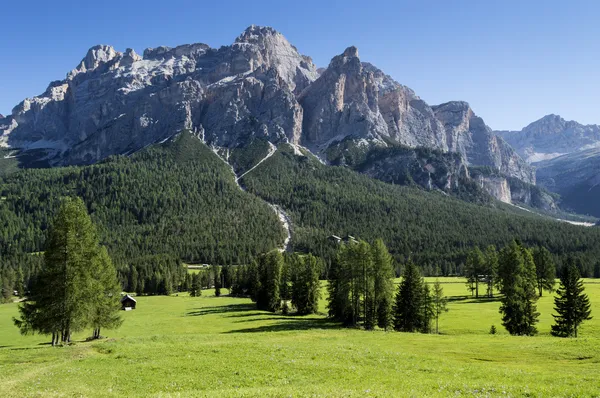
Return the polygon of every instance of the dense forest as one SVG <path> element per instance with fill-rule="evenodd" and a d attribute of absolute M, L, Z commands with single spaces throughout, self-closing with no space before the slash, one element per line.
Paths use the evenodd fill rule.
<path fill-rule="evenodd" d="M 175 288 L 185 279 L 182 262 L 228 265 L 247 264 L 259 254 L 280 246 L 286 235 L 275 213 L 266 202 L 280 205 L 292 217 L 293 251 L 316 254 L 326 260 L 325 275 L 338 247 L 327 237 L 352 235 L 370 242 L 381 237 L 398 264 L 405 264 L 410 257 L 426 275 L 462 274 L 467 252 L 473 247 L 504 246 L 517 237 L 527 246 L 543 246 L 549 249 L 559 266 L 569 253 L 575 255 L 582 265 L 582 276 L 593 276 L 600 253 L 600 228 L 583 228 L 551 220 L 494 201 L 484 206 L 467 203 L 439 192 L 433 192 L 381 182 L 343 167 L 325 166 L 311 156 L 297 156 L 291 147 L 282 145 L 274 155 L 239 181 L 249 192 L 242 191 L 235 183 L 231 168 L 209 148 L 191 134 L 183 133 L 165 143 L 151 146 L 131 156 L 114 156 L 96 165 L 61 168 L 11 170 L 0 179 L 0 277 L 4 281 L 29 281 L 40 267 L 48 228 L 55 215 L 61 196 L 78 196 L 83 199 L 98 230 L 101 243 L 106 246 L 117 267 L 123 286 L 144 293 L 157 293 Z M 231 155 L 239 170 L 247 170 L 252 163 L 248 159 L 252 152 L 264 155 L 268 149 L 257 141 L 248 152 L 234 151 Z"/>
<path fill-rule="evenodd" d="M 381 237 L 398 263 L 403 264 L 411 257 L 424 271 L 426 275 L 463 273 L 461 268 L 471 247 L 492 245 L 503 247 L 518 237 L 526 246 L 546 246 L 561 265 L 568 254 L 576 255 L 586 264 L 591 277 L 595 263 L 600 256 L 600 230 L 596 228 L 584 228 L 546 218 L 495 202 L 487 206 L 483 206 L 467 203 L 438 192 L 426 192 L 418 189 L 384 183 L 341 167 L 324 166 L 313 158 L 297 156 L 283 147 L 262 165 L 243 179 L 248 191 L 282 207 L 290 214 L 294 227 L 293 246 L 296 251 L 311 252 L 330 260 L 333 250 L 326 237 L 334 234 L 339 236 L 352 235 L 371 242 Z"/>
<path fill-rule="evenodd" d="M 130 263 L 139 264 L 141 259 L 164 274 L 165 264 L 175 264 L 174 260 L 219 264 L 245 264 L 257 254 L 281 245 L 284 238 L 284 231 L 274 211 L 260 199 L 239 189 L 235 182 L 230 168 L 199 140 L 188 134 L 181 134 L 170 142 L 150 147 L 130 157 L 114 156 L 99 164 L 89 166 L 45 169 L 27 169 L 11 173 L 0 180 L 0 266 L 6 268 L 7 278 L 15 280 L 20 268 L 26 279 L 41 263 L 41 256 L 35 254 L 44 250 L 48 227 L 55 216 L 61 196 L 79 196 L 84 200 L 94 222 L 98 227 L 101 243 L 108 247 L 111 256 L 119 269 L 129 268 Z M 140 264 L 139 273 L 147 274 L 147 269 Z M 178 274 L 178 270 L 171 270 L 170 274 Z M 153 283 L 149 276 L 147 282 Z"/>

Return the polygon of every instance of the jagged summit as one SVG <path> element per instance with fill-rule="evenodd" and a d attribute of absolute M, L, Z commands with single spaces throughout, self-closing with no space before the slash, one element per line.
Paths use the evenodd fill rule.
<path fill-rule="evenodd" d="M 564 155 L 600 146 L 600 125 L 585 125 L 572 121 L 568 121 L 558 115 L 551 114 L 531 123 L 520 131 L 500 131 L 495 133 L 501 136 L 515 148 L 528 162 L 533 163 L 552 159 Z"/>
<path fill-rule="evenodd" d="M 235 40 L 235 43 L 256 43 L 260 42 L 269 36 L 284 36 L 273 28 L 266 26 L 251 25 L 243 31 Z"/>
<path fill-rule="evenodd" d="M 22 101 L 0 125 L 0 145 L 24 149 L 44 149 L 46 158 L 54 165 L 92 163 L 114 154 L 129 154 L 152 143 L 161 141 L 184 129 L 193 131 L 207 143 L 216 147 L 237 148 L 258 137 L 274 144 L 285 142 L 304 145 L 326 157 L 329 149 L 345 141 L 353 141 L 365 148 L 398 144 L 410 147 L 424 147 L 460 153 L 468 164 L 489 165 L 530 182 L 521 160 L 509 148 L 488 139 L 489 129 L 482 120 L 474 115 L 466 103 L 454 102 L 431 107 L 410 89 L 400 84 L 375 66 L 360 59 L 358 49 L 352 45 L 333 57 L 327 69 L 318 72 L 310 57 L 303 55 L 280 33 L 273 28 L 253 25 L 243 31 L 231 45 L 214 48 L 202 43 L 146 48 L 141 57 L 132 48 L 121 52 L 108 45 L 93 46 L 64 80 L 52 82 L 43 94 Z"/>

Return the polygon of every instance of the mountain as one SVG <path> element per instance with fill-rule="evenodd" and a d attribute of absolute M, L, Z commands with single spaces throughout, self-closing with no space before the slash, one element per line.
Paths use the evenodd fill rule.
<path fill-rule="evenodd" d="M 600 125 L 583 125 L 573 121 L 567 121 L 557 115 L 550 114 L 530 124 L 520 131 L 497 131 L 496 133 L 509 143 L 528 163 L 534 163 L 555 158 L 567 154 L 591 148 L 600 146 Z"/>
<path fill-rule="evenodd" d="M 22 167 L 40 167 L 96 163 L 112 155 L 134 153 L 154 143 L 161 142 L 183 130 L 193 131 L 239 172 L 250 169 L 269 149 L 269 145 L 288 143 L 300 150 L 302 146 L 326 162 L 337 165 L 358 166 L 351 158 L 356 153 L 365 159 L 371 150 L 383 148 L 424 148 L 446 153 L 457 153 L 461 159 L 447 158 L 448 171 L 443 179 L 452 180 L 450 185 L 433 176 L 439 183 L 429 184 L 428 170 L 434 166 L 422 162 L 423 169 L 412 177 L 421 187 L 452 192 L 476 189 L 467 196 L 479 197 L 481 188 L 506 203 L 512 201 L 506 179 L 515 178 L 528 184 L 535 184 L 535 172 L 508 144 L 492 132 L 482 119 L 475 115 L 468 103 L 457 101 L 431 107 L 407 87 L 400 84 L 370 63 L 362 62 L 355 47 L 349 47 L 341 54 L 334 57 L 326 69 L 317 69 L 310 57 L 300 54 L 283 35 L 271 28 L 254 26 L 248 28 L 230 45 L 216 49 L 202 43 L 145 49 L 141 57 L 132 49 L 120 52 L 105 44 L 92 47 L 81 61 L 63 80 L 52 82 L 43 94 L 25 100 L 15 107 L 10 115 L 0 119 L 0 146 L 13 150 L 6 156 L 16 156 Z M 469 183 L 468 167 L 491 167 L 500 174 L 492 179 L 480 174 L 475 184 Z M 396 174 L 409 164 L 393 156 L 376 167 L 388 167 Z M 371 171 L 369 175 L 386 177 L 387 170 Z"/>
<path fill-rule="evenodd" d="M 598 173 L 600 172 L 600 125 L 583 125 L 574 121 L 567 121 L 556 115 L 548 115 L 519 131 L 501 131 L 496 133 L 501 136 L 515 148 L 526 160 L 534 165 L 536 169 L 536 176 L 540 187 L 560 195 L 560 204 L 562 208 L 568 211 L 600 216 L 600 194 Z"/>
<path fill-rule="evenodd" d="M 541 162 L 537 163 L 537 175 L 541 186 L 551 191 L 556 192 L 561 195 L 562 206 L 566 209 L 571 211 L 600 217 L 600 147 L 578 151 Z"/>

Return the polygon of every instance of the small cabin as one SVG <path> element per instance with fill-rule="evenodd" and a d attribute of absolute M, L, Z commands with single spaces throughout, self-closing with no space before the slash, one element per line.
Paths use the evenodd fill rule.
<path fill-rule="evenodd" d="M 128 311 L 136 308 L 136 304 L 137 302 L 134 298 L 127 294 L 121 300 L 122 310 Z"/>

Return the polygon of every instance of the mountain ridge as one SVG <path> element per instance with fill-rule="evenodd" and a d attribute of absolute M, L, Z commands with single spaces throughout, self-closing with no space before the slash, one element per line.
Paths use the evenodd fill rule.
<path fill-rule="evenodd" d="M 263 139 L 275 145 L 286 143 L 304 146 L 326 161 L 329 148 L 347 140 L 371 148 L 400 145 L 415 148 L 421 147 L 459 153 L 467 166 L 490 166 L 507 176 L 535 185 L 535 174 L 530 166 L 477 116 L 466 102 L 455 101 L 431 107 L 411 89 L 402 85 L 370 63 L 360 61 L 357 47 L 351 46 L 333 58 L 326 69 L 318 70 L 310 57 L 303 55 L 274 28 L 252 25 L 240 34 L 231 45 L 214 48 L 202 43 L 144 49 L 142 57 L 130 48 L 121 53 L 108 45 L 93 46 L 64 80 L 52 82 L 43 94 L 24 100 L 13 109 L 11 115 L 0 119 L 0 146 L 20 149 L 35 155 L 50 166 L 94 163 L 112 155 L 133 153 L 151 144 L 167 139 L 177 131 L 192 130 L 206 143 L 227 153 L 257 139 Z"/>

